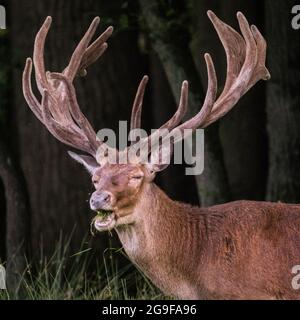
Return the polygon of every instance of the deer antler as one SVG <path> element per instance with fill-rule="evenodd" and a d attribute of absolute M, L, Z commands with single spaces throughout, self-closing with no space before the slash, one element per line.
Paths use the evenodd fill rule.
<path fill-rule="evenodd" d="M 204 128 L 222 117 L 231 110 L 241 97 L 257 82 L 261 79 L 267 80 L 271 77 L 265 65 L 266 53 L 266 43 L 262 35 L 254 25 L 250 27 L 248 22 L 244 15 L 240 12 L 237 13 L 237 17 L 242 35 L 242 36 L 231 27 L 220 20 L 211 10 L 207 12 L 209 18 L 213 24 L 224 47 L 227 59 L 227 70 L 225 86 L 220 96 L 216 99 L 217 89 L 217 78 L 213 62 L 211 57 L 207 52 L 204 56 L 206 62 L 208 77 L 208 86 L 206 96 L 202 108 L 195 116 L 178 126 L 184 115 L 187 107 L 188 99 L 188 82 L 184 81 L 182 85 L 180 101 L 177 111 L 172 118 L 149 137 L 144 140 L 148 143 L 157 135 L 160 129 L 167 129 L 171 131 L 178 130 Z M 132 117 L 135 128 L 140 125 L 140 120 L 142 104 L 142 98 L 139 98 L 138 108 L 135 106 L 132 111 Z M 144 78 L 141 83 L 137 96 L 142 97 L 145 89 L 145 83 Z"/>
<path fill-rule="evenodd" d="M 48 16 L 36 36 L 33 57 L 33 62 L 35 69 L 35 75 L 37 86 L 42 97 L 42 102 L 40 103 L 33 93 L 31 85 L 32 62 L 31 57 L 27 59 L 23 75 L 23 92 L 26 100 L 29 106 L 36 116 L 58 140 L 70 146 L 88 153 L 95 157 L 97 149 L 101 145 L 102 141 L 97 140 L 95 132 L 90 124 L 79 108 L 76 97 L 75 89 L 72 83 L 76 75 L 82 76 L 86 75 L 86 68 L 95 62 L 104 52 L 108 46 L 106 42 L 113 32 L 113 28 L 109 26 L 90 46 L 89 44 L 93 36 L 100 21 L 99 17 L 95 18 L 87 31 L 73 53 L 69 63 L 62 73 L 56 73 L 46 72 L 44 62 L 44 48 L 46 37 L 51 26 L 52 18 Z"/>
<path fill-rule="evenodd" d="M 23 75 L 23 92 L 28 105 L 37 117 L 57 139 L 70 146 L 88 153 L 95 157 L 100 145 L 106 147 L 102 141 L 97 140 L 95 132 L 85 117 L 81 112 L 77 102 L 73 81 L 76 75 L 85 75 L 87 67 L 96 61 L 107 48 L 107 40 L 114 29 L 110 27 L 96 39 L 93 43 L 89 45 L 99 23 L 99 17 L 95 18 L 74 52 L 68 65 L 62 73 L 51 73 L 45 71 L 44 58 L 44 48 L 45 40 L 51 24 L 52 18 L 48 17 L 37 34 L 35 42 L 33 58 L 37 86 L 42 96 L 41 104 L 34 95 L 31 86 L 32 60 L 28 57 Z M 154 133 L 150 137 L 143 139 L 143 143 L 149 145 L 151 139 L 163 129 L 168 129 L 172 133 L 177 130 L 204 128 L 224 116 L 253 85 L 261 79 L 267 80 L 271 77 L 265 65 L 266 53 L 266 43 L 263 37 L 254 25 L 250 26 L 242 13 L 238 12 L 237 16 L 242 36 L 232 28 L 223 22 L 212 12 L 208 10 L 208 15 L 215 28 L 224 47 L 227 59 L 227 72 L 225 85 L 222 94 L 217 98 L 217 79 L 213 61 L 208 53 L 204 54 L 208 75 L 208 86 L 205 100 L 201 109 L 194 117 L 179 125 L 187 110 L 188 98 L 188 81 L 183 81 L 182 86 L 180 100 L 177 111 L 170 120 L 165 123 Z M 144 95 L 148 77 L 144 76 L 140 84 L 133 104 L 131 120 L 131 129 L 141 128 L 141 114 Z"/>

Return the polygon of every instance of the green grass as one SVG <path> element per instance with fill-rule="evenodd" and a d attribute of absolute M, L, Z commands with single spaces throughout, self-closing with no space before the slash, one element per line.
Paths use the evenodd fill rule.
<path fill-rule="evenodd" d="M 141 299 L 166 299 L 159 290 L 155 288 L 145 276 L 144 276 L 129 263 L 119 267 L 119 261 L 118 257 L 123 254 L 121 250 L 117 250 L 112 248 L 106 250 L 102 257 L 95 258 L 95 252 L 90 248 L 83 245 L 81 250 L 74 254 L 69 254 L 69 243 L 62 244 L 60 240 L 53 255 L 49 258 L 41 256 L 38 262 L 28 262 L 26 269 L 20 278 L 20 295 L 2 290 L 0 290 L 0 299 L 20 299 L 18 298 L 33 300 L 76 300 L 81 299 L 88 300 Z"/>

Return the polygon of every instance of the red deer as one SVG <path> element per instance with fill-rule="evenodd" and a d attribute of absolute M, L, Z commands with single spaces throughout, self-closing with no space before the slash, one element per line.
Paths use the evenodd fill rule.
<path fill-rule="evenodd" d="M 44 61 L 44 44 L 52 19 L 48 17 L 36 36 L 33 57 L 37 87 L 42 97 L 41 102 L 34 96 L 31 85 L 32 60 L 28 57 L 23 76 L 23 90 L 26 101 L 36 116 L 56 138 L 65 144 L 86 153 L 81 155 L 70 152 L 71 157 L 85 166 L 91 175 L 95 190 L 90 199 L 91 210 L 104 210 L 106 214 L 95 219 L 94 224 L 98 231 L 115 229 L 129 258 L 166 294 L 185 299 L 300 299 L 300 293 L 292 288 L 292 267 L 300 263 L 300 205 L 293 204 L 247 201 L 237 201 L 205 208 L 197 207 L 171 200 L 153 181 L 157 173 L 167 166 L 163 163 L 143 163 L 113 164 L 97 156 L 97 150 L 106 144 L 98 139 L 95 132 L 79 108 L 73 83 L 75 75 L 86 75 L 86 68 L 97 60 L 107 47 L 106 41 L 112 33 L 111 26 L 89 45 L 100 19 L 96 17 L 74 52 L 68 65 L 62 73 L 46 72 Z M 161 127 L 173 130 L 204 128 L 224 116 L 253 85 L 261 79 L 267 80 L 270 76 L 265 66 L 266 42 L 254 24 L 250 26 L 241 12 L 237 14 L 241 35 L 208 10 L 208 16 L 217 32 L 226 52 L 227 62 L 226 82 L 222 93 L 217 98 L 217 83 L 215 70 L 210 54 L 205 54 L 208 76 L 208 88 L 203 106 L 193 118 L 181 123 L 187 107 L 188 83 L 183 81 L 179 106 L 173 117 Z M 148 78 L 144 77 L 139 86 L 133 106 L 130 129 L 140 128 L 143 97 Z M 128 152 L 129 147 L 119 153 Z M 145 141 L 151 141 L 149 136 Z"/>

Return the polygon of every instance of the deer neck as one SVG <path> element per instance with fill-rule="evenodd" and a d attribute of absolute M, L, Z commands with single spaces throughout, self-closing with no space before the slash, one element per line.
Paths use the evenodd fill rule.
<path fill-rule="evenodd" d="M 181 289 L 187 292 L 187 297 L 195 297 L 191 291 L 192 284 L 185 279 L 187 274 L 191 275 L 201 263 L 202 249 L 201 228 L 202 224 L 200 215 L 198 220 L 193 213 L 188 211 L 201 210 L 200 208 L 194 208 L 188 205 L 173 201 L 153 183 L 145 186 L 139 201 L 134 208 L 135 223 L 117 228 L 117 232 L 124 249 L 131 260 L 157 285 L 165 291 L 177 295 L 172 286 L 182 280 Z M 197 267 L 193 266 L 190 260 L 191 255 L 194 257 Z"/>
<path fill-rule="evenodd" d="M 155 250 L 157 238 L 161 236 L 165 227 L 166 220 L 170 219 L 171 208 L 174 207 L 174 202 L 161 190 L 153 183 L 145 185 L 143 189 L 141 190 L 140 199 L 133 209 L 132 215 L 134 216 L 134 223 L 118 227 L 117 232 L 124 248 L 127 254 L 134 259 L 137 255 L 139 259 L 142 251 L 143 251 L 143 258 L 147 254 L 151 254 L 154 249 Z"/>

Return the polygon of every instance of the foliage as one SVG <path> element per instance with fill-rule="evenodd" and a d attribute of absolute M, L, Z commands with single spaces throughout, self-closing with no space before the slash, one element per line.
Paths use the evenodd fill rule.
<path fill-rule="evenodd" d="M 0 289 L 0 299 L 19 299 L 19 298 L 31 300 L 75 300 L 79 299 L 88 300 L 100 300 L 104 299 L 108 300 L 119 299 L 164 299 L 165 297 L 140 273 L 132 268 L 132 264 L 128 264 L 122 267 L 118 266 L 118 256 L 123 254 L 122 250 L 117 250 L 113 248 L 107 249 L 103 255 L 103 259 L 94 256 L 97 254 L 84 241 L 80 251 L 74 254 L 69 254 L 70 240 L 64 242 L 60 240 L 52 257 L 47 259 L 41 252 L 39 261 L 30 263 L 28 262 L 27 267 L 22 277 L 21 284 L 21 294 L 17 295 Z"/>
<path fill-rule="evenodd" d="M 189 44 L 190 40 L 190 31 L 188 27 L 190 19 L 191 19 L 189 9 L 188 11 L 189 2 L 185 2 L 177 0 L 159 0 L 155 2 L 147 3 L 147 10 L 152 17 L 153 21 L 152 21 L 155 26 L 154 28 L 146 28 L 151 38 L 164 43 L 172 44 L 173 47 L 179 46 L 180 47 L 184 47 Z M 141 6 L 145 6 L 144 1 L 140 1 Z M 148 24 L 141 23 L 142 26 Z M 159 19 L 154 18 L 158 17 Z"/>

